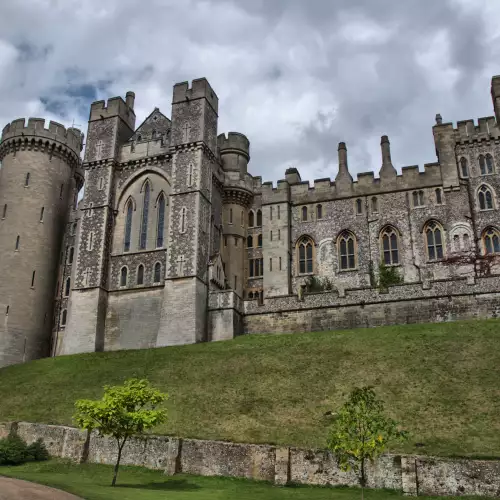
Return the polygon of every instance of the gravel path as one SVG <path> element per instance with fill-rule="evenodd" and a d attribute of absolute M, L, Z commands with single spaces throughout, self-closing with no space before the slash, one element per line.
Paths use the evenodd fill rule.
<path fill-rule="evenodd" d="M 29 482 L 5 477 L 0 477 L 0 500 L 82 500 L 81 498 L 55 489 Z"/>

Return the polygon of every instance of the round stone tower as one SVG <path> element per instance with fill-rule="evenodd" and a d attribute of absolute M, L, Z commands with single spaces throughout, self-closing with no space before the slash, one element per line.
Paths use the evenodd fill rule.
<path fill-rule="evenodd" d="M 15 120 L 4 128 L 0 145 L 0 315 L 0 367 L 47 356 L 50 352 L 51 334 L 58 268 L 65 225 L 83 179 L 80 164 L 83 136 L 79 130 L 74 128 L 65 129 L 62 125 L 51 121 L 47 130 L 43 119 L 30 118 L 26 126 L 24 119 Z"/>
<path fill-rule="evenodd" d="M 226 264 L 226 277 L 230 288 L 243 297 L 245 278 L 246 243 L 248 219 L 248 210 L 253 198 L 253 191 L 252 178 L 247 173 L 247 166 L 250 159 L 249 150 L 250 145 L 247 137 L 242 134 L 230 131 L 227 138 L 223 133 L 218 138 L 218 142 L 221 160 L 225 174 L 223 208 L 224 237 L 223 252 L 223 257 Z"/>

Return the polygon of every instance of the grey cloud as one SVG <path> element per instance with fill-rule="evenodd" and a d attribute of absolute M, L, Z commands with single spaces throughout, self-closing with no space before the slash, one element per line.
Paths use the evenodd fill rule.
<path fill-rule="evenodd" d="M 329 0 L 167 0 L 124 0 L 50 1 L 4 0 L 0 28 L 0 119 L 4 122 L 31 112 L 70 123 L 72 119 L 85 124 L 89 102 L 135 90 L 138 124 L 156 106 L 169 115 L 173 83 L 207 76 L 220 98 L 220 131 L 235 130 L 249 135 L 252 151 L 251 172 L 268 180 L 281 179 L 287 166 L 298 167 L 304 179 L 336 175 L 338 141 L 348 143 L 350 168 L 353 173 L 380 168 L 379 136 L 387 134 L 391 140 L 394 161 L 397 166 L 435 161 L 431 128 L 437 111 L 448 121 L 491 114 L 489 82 L 498 54 L 496 24 L 487 21 L 500 14 L 500 8 L 485 0 Z"/>

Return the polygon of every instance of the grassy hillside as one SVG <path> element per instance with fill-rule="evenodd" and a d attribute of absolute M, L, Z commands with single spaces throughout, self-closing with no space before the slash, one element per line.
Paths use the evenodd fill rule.
<path fill-rule="evenodd" d="M 350 390 L 356 385 L 373 384 L 391 412 L 412 434 L 411 441 L 398 451 L 446 455 L 500 456 L 500 320 L 490 320 L 427 325 L 416 325 L 294 335 L 241 337 L 233 341 L 156 349 L 80 355 L 41 360 L 0 370 L 0 420 L 21 420 L 70 425 L 74 401 L 78 398 L 99 398 L 103 384 L 117 384 L 131 376 L 146 377 L 155 385 L 169 393 L 169 422 L 156 431 L 180 436 L 245 442 L 262 442 L 317 447 L 323 447 L 329 420 L 325 414 L 342 404 Z"/>

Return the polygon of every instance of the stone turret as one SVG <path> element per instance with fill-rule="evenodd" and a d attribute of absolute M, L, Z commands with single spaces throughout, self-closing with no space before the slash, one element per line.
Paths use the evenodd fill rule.
<path fill-rule="evenodd" d="M 338 157 L 339 169 L 335 181 L 336 186 L 341 190 L 350 189 L 352 185 L 353 179 L 348 169 L 347 154 L 347 150 L 345 142 L 340 142 L 338 148 Z"/>
<path fill-rule="evenodd" d="M 388 179 L 395 178 L 397 173 L 392 163 L 391 156 L 390 147 L 390 143 L 387 135 L 381 136 L 382 166 L 379 175 L 381 179 Z"/>
<path fill-rule="evenodd" d="M 67 129 L 60 124 L 51 121 L 46 129 L 44 119 L 30 118 L 26 124 L 24 119 L 15 120 L 4 128 L 0 148 L 0 159 L 2 166 L 0 173 L 0 276 L 0 307 L 6 319 L 0 325 L 0 366 L 32 360 L 49 355 L 50 351 L 53 310 L 58 264 L 65 227 L 72 206 L 83 181 L 80 161 L 83 139 L 82 133 L 76 128 Z"/>

